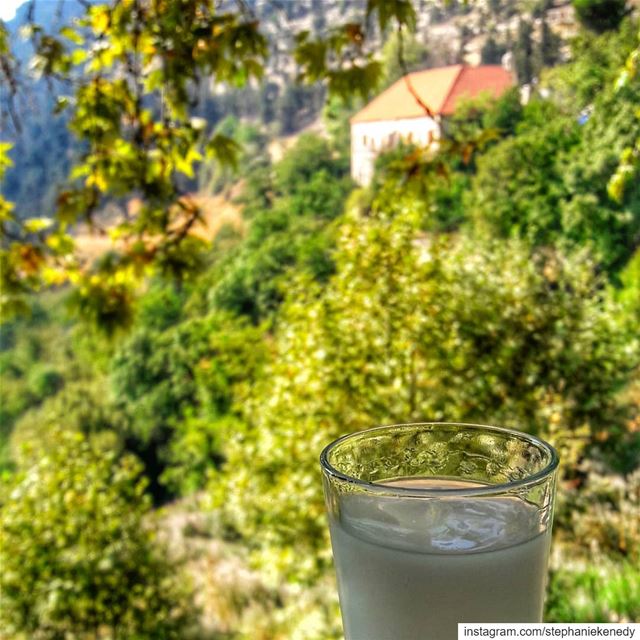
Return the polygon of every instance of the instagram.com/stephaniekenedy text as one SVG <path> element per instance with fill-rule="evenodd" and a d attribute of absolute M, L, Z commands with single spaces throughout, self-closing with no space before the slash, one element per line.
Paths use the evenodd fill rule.
<path fill-rule="evenodd" d="M 622 638 L 628 640 L 640 640 L 640 624 L 632 623 L 554 623 L 514 624 L 498 623 L 494 624 L 484 623 L 460 623 L 458 627 L 458 640 L 467 640 L 471 638 L 561 638 Z"/>

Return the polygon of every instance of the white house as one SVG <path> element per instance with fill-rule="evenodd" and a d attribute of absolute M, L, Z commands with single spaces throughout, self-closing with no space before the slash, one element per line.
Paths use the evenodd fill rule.
<path fill-rule="evenodd" d="M 515 83 L 512 74 L 501 66 L 487 65 L 472 67 L 464 65 L 454 65 L 411 73 L 407 78 L 402 78 L 385 90 L 351 118 L 351 174 L 354 181 L 362 185 L 368 185 L 372 179 L 375 159 L 380 152 L 392 148 L 401 140 L 423 146 L 431 144 L 441 136 L 443 119 L 453 114 L 459 101 L 486 93 L 498 97 Z M 428 115 L 408 86 L 408 82 L 423 104 L 427 105 L 432 115 Z"/>

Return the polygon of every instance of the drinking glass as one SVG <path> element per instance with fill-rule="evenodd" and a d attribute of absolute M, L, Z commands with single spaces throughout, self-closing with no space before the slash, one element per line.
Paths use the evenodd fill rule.
<path fill-rule="evenodd" d="M 326 447 L 320 457 L 342 616 L 346 640 L 456 640 L 458 622 L 541 622 L 553 513 L 558 455 L 548 443 L 522 432 L 490 426 L 450 423 L 421 423 L 377 427 L 342 437 Z"/>

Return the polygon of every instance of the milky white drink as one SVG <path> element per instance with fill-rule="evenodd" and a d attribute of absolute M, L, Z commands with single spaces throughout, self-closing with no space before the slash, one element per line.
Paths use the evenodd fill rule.
<path fill-rule="evenodd" d="M 339 518 L 330 517 L 330 526 L 346 640 L 456 640 L 458 622 L 541 622 L 550 531 L 539 524 L 537 508 L 514 497 L 470 497 L 426 498 L 371 495 L 356 493 L 342 497 Z M 383 483 L 394 486 L 456 488 L 483 486 L 464 482 L 413 478 Z"/>

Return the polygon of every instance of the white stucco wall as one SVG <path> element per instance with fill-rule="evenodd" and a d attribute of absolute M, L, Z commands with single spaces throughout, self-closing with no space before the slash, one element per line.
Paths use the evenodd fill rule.
<path fill-rule="evenodd" d="M 363 186 L 370 184 L 373 174 L 373 170 L 376 156 L 381 152 L 392 148 L 402 140 L 406 142 L 424 146 L 438 139 L 440 134 L 440 126 L 438 122 L 428 117 L 353 123 L 351 127 L 351 174 L 354 181 Z"/>

